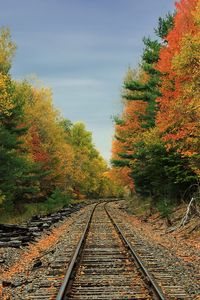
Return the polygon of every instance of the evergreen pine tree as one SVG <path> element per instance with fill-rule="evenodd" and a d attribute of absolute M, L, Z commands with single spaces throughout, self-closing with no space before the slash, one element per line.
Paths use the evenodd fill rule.
<path fill-rule="evenodd" d="M 23 125 L 23 95 L 17 93 L 14 82 L 12 82 L 9 72 L 11 65 L 11 60 L 14 53 L 15 46 L 11 41 L 9 32 L 7 29 L 3 29 L 0 36 L 0 41 L 1 45 L 0 50 L 0 74 L 2 82 L 0 89 L 0 96 L 1 100 L 0 111 L 0 194 L 5 196 L 5 206 L 17 204 L 30 194 L 33 194 L 37 189 L 37 181 L 38 175 L 36 175 L 37 171 L 33 165 L 29 163 L 26 157 L 26 151 L 24 148 L 20 138 L 28 130 Z"/>

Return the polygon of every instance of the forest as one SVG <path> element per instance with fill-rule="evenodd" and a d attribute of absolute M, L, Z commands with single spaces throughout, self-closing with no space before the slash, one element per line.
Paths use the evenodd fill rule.
<path fill-rule="evenodd" d="M 6 0 L 1 2 L 0 47 L 0 300 L 30 299 L 83 300 L 142 299 L 146 300 L 185 299 L 200 300 L 200 111 L 200 0 L 136 1 L 130 0 L 92 1 Z"/>
<path fill-rule="evenodd" d="M 200 27 L 200 0 L 182 0 L 176 3 L 176 11 L 159 18 L 154 38 L 144 37 L 143 41 L 144 47 L 138 68 L 134 69 L 130 67 L 125 75 L 121 95 L 123 106 L 122 113 L 114 117 L 115 132 L 113 137 L 111 167 L 105 161 L 95 147 L 92 139 L 92 135 L 81 122 L 74 123 L 63 117 L 53 104 L 53 95 L 51 89 L 30 80 L 17 80 L 13 79 L 10 72 L 16 48 L 8 28 L 2 28 L 0 34 L 0 214 L 4 221 L 9 215 L 51 211 L 62 207 L 74 199 L 88 199 L 138 195 L 142 202 L 146 197 L 150 199 L 152 207 L 161 207 L 164 213 L 168 213 L 171 206 L 176 205 L 184 201 L 190 201 L 192 196 L 199 200 L 200 156 L 199 152 L 200 146 Z"/>
<path fill-rule="evenodd" d="M 13 57 L 16 50 L 16 44 L 12 41 L 9 29 L 2 27 L 0 35 L 0 214 L 2 219 L 6 221 L 7 216 L 18 213 L 31 215 L 36 212 L 49 212 L 68 204 L 73 199 L 78 199 L 108 197 L 122 193 L 122 188 L 114 184 L 114 183 L 108 175 L 110 169 L 93 144 L 91 132 L 87 131 L 84 124 L 79 122 L 73 124 L 70 120 L 63 118 L 58 110 L 54 107 L 53 102 L 51 89 L 37 84 L 34 84 L 27 80 L 19 81 L 12 79 L 10 72 Z"/>
<path fill-rule="evenodd" d="M 177 3 L 175 13 L 169 13 L 163 18 L 159 18 L 154 38 L 146 37 L 143 40 L 144 47 L 139 66 L 135 69 L 129 68 L 125 76 L 122 88 L 122 96 L 123 110 L 121 114 L 115 117 L 115 134 L 112 147 L 112 175 L 120 182 L 133 194 L 138 194 L 141 202 L 148 197 L 151 202 L 151 208 L 160 207 L 163 213 L 167 215 L 170 211 L 171 206 L 179 204 L 183 201 L 190 201 L 192 197 L 199 201 L 200 153 L 200 71 L 200 0 L 182 0 Z"/>

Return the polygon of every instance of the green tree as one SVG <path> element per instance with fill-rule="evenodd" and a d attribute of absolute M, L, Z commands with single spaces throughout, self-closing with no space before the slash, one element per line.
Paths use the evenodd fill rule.
<path fill-rule="evenodd" d="M 112 162 L 115 167 L 120 168 L 127 167 L 130 171 L 129 176 L 133 179 L 135 188 L 137 192 L 144 196 L 151 196 L 153 200 L 153 205 L 161 199 L 180 200 L 183 193 L 191 184 L 195 183 L 197 178 L 194 172 L 188 164 L 189 159 L 184 157 L 176 151 L 168 149 L 158 130 L 156 122 L 156 118 L 160 108 L 157 103 L 157 99 L 162 96 L 160 89 L 162 82 L 162 76 L 161 72 L 157 70 L 157 64 L 160 58 L 160 50 L 167 42 L 166 36 L 174 26 L 173 16 L 169 14 L 164 18 L 160 18 L 156 32 L 158 39 L 154 40 L 148 38 L 144 38 L 144 48 L 139 73 L 133 76 L 129 69 L 124 85 L 123 99 L 125 99 L 124 104 L 124 110 L 121 118 L 116 118 L 116 127 Z"/>
<path fill-rule="evenodd" d="M 6 206 L 8 202 L 11 204 L 18 205 L 22 199 L 31 193 L 31 194 L 35 192 L 34 183 L 34 178 L 35 176 L 33 167 L 26 158 L 26 152 L 22 145 L 21 138 L 25 133 L 27 129 L 23 124 L 23 111 L 24 99 L 22 94 L 18 90 L 15 83 L 11 79 L 9 72 L 10 67 L 15 48 L 15 46 L 11 40 L 10 34 L 7 29 L 2 29 L 0 36 L 0 98 L 1 102 L 0 109 L 0 193 L 4 195 L 4 201 Z"/>

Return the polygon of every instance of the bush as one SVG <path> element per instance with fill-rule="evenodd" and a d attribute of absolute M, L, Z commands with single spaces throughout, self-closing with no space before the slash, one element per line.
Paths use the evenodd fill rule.
<path fill-rule="evenodd" d="M 69 206 L 69 205 L 71 201 L 70 196 L 62 192 L 57 188 L 56 188 L 50 197 L 48 197 L 44 204 L 50 212 L 51 211 L 55 209 L 55 208 L 59 209 L 64 207 Z"/>
<path fill-rule="evenodd" d="M 170 214 L 171 215 L 173 207 L 172 203 L 165 199 L 161 199 L 163 200 L 158 201 L 156 205 L 156 207 L 160 213 L 162 217 L 167 218 L 169 218 Z"/>
<path fill-rule="evenodd" d="M 69 205 L 72 201 L 69 195 L 67 195 L 59 190 L 60 189 L 55 189 L 51 196 L 44 201 L 42 202 L 37 203 L 23 204 L 21 211 L 15 209 L 12 201 L 8 201 L 4 202 L 0 206 L 0 223 L 20 223 L 24 222 L 28 220 L 34 215 L 44 215 L 55 212 Z"/>

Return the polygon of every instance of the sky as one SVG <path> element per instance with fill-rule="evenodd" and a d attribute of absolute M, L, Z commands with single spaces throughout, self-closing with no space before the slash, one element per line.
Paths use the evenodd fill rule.
<path fill-rule="evenodd" d="M 144 36 L 154 36 L 154 32 L 159 16 L 164 16 L 170 11 L 174 11 L 174 0 L 50 0 L 0 0 L 0 27 L 5 26 L 10 28 L 13 41 L 18 45 L 11 72 L 15 79 L 22 79 L 35 74 L 44 85 L 52 88 L 54 104 L 60 110 L 62 115 L 73 122 L 82 121 L 86 124 L 87 130 L 92 131 L 94 144 L 106 160 L 110 160 L 112 139 L 114 131 L 113 116 L 121 112 L 120 94 L 124 76 L 129 66 L 135 69 L 140 61 L 143 47 L 142 40 Z"/>

